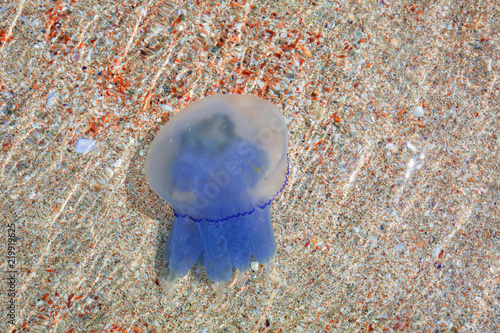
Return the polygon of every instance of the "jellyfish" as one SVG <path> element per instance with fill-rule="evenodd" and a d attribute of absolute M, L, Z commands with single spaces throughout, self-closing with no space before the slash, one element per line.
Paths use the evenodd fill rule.
<path fill-rule="evenodd" d="M 260 97 L 249 95 L 213 95 L 193 102 L 173 116 L 160 130 L 155 137 L 147 154 L 145 165 L 146 178 L 150 187 L 173 208 L 175 219 L 165 244 L 163 253 L 167 271 L 167 281 L 172 281 L 185 276 L 195 263 L 204 268 L 209 279 L 214 282 L 221 283 L 231 280 L 234 269 L 241 274 L 247 270 L 252 255 L 257 262 L 264 264 L 270 263 L 275 253 L 276 244 L 271 223 L 270 204 L 274 198 L 285 186 L 288 173 L 287 149 L 288 137 L 285 120 L 277 107 Z"/>

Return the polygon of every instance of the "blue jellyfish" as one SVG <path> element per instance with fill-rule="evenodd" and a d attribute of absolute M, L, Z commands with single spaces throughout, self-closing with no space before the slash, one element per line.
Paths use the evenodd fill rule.
<path fill-rule="evenodd" d="M 233 268 L 241 272 L 247 271 L 251 255 L 260 263 L 270 263 L 276 248 L 270 216 L 270 203 L 286 184 L 288 169 L 287 153 L 288 137 L 285 120 L 276 106 L 260 97 L 248 95 L 213 95 L 195 101 L 180 111 L 162 127 L 154 139 L 148 152 L 145 165 L 147 183 L 158 195 L 172 206 L 175 214 L 175 220 L 164 247 L 164 257 L 168 270 L 168 281 L 185 276 L 195 263 L 204 267 L 210 280 L 216 282 L 229 281 L 232 277 Z"/>

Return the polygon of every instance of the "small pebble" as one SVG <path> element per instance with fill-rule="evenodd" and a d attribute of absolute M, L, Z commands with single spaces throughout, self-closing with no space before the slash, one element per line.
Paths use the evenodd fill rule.
<path fill-rule="evenodd" d="M 115 168 L 117 168 L 121 166 L 122 162 L 122 160 L 121 159 L 117 159 L 116 161 L 112 163 L 112 166 Z"/>
<path fill-rule="evenodd" d="M 259 266 L 258 262 L 254 261 L 250 264 L 252 270 L 255 271 L 257 271 L 259 267 Z"/>
<path fill-rule="evenodd" d="M 433 255 L 434 257 L 438 257 L 441 252 L 441 248 L 439 247 L 435 247 L 433 251 Z"/>
<path fill-rule="evenodd" d="M 423 110 L 422 106 L 417 106 L 413 111 L 413 115 L 417 117 L 423 117 L 424 115 L 424 108 Z"/>
<path fill-rule="evenodd" d="M 77 143 L 75 148 L 75 152 L 78 153 L 83 154 L 87 153 L 91 151 L 95 148 L 95 141 L 84 138 L 80 138 Z"/>
<path fill-rule="evenodd" d="M 161 104 L 159 105 L 162 110 L 165 111 L 170 111 L 172 110 L 172 106 L 165 104 Z"/>
<path fill-rule="evenodd" d="M 395 144 L 391 143 L 387 143 L 385 147 L 390 151 L 394 152 L 397 148 L 397 146 Z"/>
<path fill-rule="evenodd" d="M 396 252 L 398 252 L 404 250 L 404 249 L 406 246 L 406 244 L 404 243 L 399 243 L 398 245 L 394 246 L 393 250 Z"/>

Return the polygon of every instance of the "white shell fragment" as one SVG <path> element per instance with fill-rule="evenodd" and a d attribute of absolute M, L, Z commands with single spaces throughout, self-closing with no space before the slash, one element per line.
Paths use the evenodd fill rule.
<path fill-rule="evenodd" d="M 50 107 L 49 108 L 53 106 L 57 103 L 58 99 L 58 97 L 56 93 L 52 92 L 48 94 L 46 102 L 46 107 Z"/>
<path fill-rule="evenodd" d="M 415 147 L 410 141 L 409 143 L 408 141 L 407 146 L 410 150 L 414 152 L 417 151 L 417 147 Z"/>
<path fill-rule="evenodd" d="M 93 150 L 95 147 L 95 140 L 91 140 L 84 138 L 80 138 L 77 143 L 75 148 L 75 152 L 80 154 L 84 154 L 89 152 Z"/>

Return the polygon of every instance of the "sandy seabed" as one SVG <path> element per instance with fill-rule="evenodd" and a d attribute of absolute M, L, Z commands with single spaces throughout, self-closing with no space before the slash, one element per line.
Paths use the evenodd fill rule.
<path fill-rule="evenodd" d="M 208 1 L 25 1 L 3 1 L 0 5 L 0 125 L 1 307 L 0 332 L 500 332 L 500 202 L 499 11 L 494 1 L 398 1 L 394 0 Z M 277 249 L 271 270 L 254 262 L 241 283 L 237 278 L 227 284 L 221 303 L 216 305 L 215 286 L 196 267 L 168 293 L 162 277 L 162 248 L 173 222 L 173 210 L 148 188 L 144 174 L 144 161 L 150 144 L 161 125 L 190 102 L 214 93 L 256 94 L 275 104 L 283 113 L 288 124 L 290 173 L 287 185 L 271 206 Z M 78 139 L 95 140 L 95 148 L 84 154 L 75 151 Z"/>

